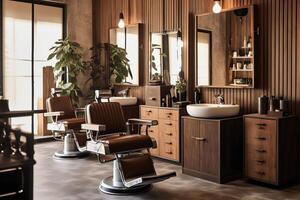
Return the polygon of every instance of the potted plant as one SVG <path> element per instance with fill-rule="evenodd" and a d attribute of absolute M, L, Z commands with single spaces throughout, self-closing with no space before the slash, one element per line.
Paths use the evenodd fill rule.
<path fill-rule="evenodd" d="M 187 84 L 186 80 L 184 80 L 183 76 L 183 72 L 180 72 L 179 75 L 178 81 L 177 79 L 175 86 L 177 95 L 179 101 L 185 101 L 186 99 L 186 94 Z"/>
<path fill-rule="evenodd" d="M 90 73 L 90 78 L 85 82 L 88 83 L 91 81 L 92 81 L 91 90 L 99 89 L 103 83 L 104 82 L 103 79 L 102 81 L 105 70 L 105 65 L 101 64 L 101 53 L 106 50 L 105 45 L 99 43 L 89 49 L 92 51 L 92 56 L 91 56 L 89 61 L 85 62 L 88 71 L 89 69 Z"/>
<path fill-rule="evenodd" d="M 53 70 L 54 76 L 56 83 L 56 87 L 62 88 L 62 94 L 70 96 L 72 101 L 75 106 L 78 106 L 79 102 L 79 96 L 82 96 L 81 91 L 77 83 L 77 75 L 82 72 L 86 71 L 86 66 L 82 59 L 82 48 L 77 42 L 71 41 L 68 37 L 64 39 L 59 39 L 51 49 L 49 50 L 53 52 L 48 56 L 48 60 L 54 59 L 54 57 L 57 61 L 55 65 Z"/>
<path fill-rule="evenodd" d="M 110 67 L 111 73 L 112 83 L 119 83 L 126 82 L 126 79 L 129 75 L 131 79 L 133 78 L 129 63 L 129 59 L 127 57 L 127 53 L 125 49 L 121 48 L 116 45 L 110 44 L 109 48 L 110 58 Z"/>

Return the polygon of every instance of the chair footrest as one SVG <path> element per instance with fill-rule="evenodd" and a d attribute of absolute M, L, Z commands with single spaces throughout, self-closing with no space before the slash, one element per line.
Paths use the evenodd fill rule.
<path fill-rule="evenodd" d="M 168 173 L 159 175 L 147 176 L 138 178 L 131 180 L 125 180 L 124 186 L 125 185 L 127 187 L 139 186 L 152 184 L 155 183 L 163 181 L 172 177 L 174 177 L 176 176 L 176 172 L 172 172 Z"/>

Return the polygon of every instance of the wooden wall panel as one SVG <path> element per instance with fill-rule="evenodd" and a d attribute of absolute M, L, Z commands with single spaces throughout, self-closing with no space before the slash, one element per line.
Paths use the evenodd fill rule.
<path fill-rule="evenodd" d="M 202 93 L 203 101 L 211 103 L 214 102 L 214 95 L 219 92 L 224 93 L 226 102 L 229 103 L 240 104 L 241 108 L 244 113 L 257 112 L 257 98 L 262 95 L 271 95 L 282 96 L 290 100 L 290 112 L 300 115 L 300 69 L 297 68 L 300 62 L 300 22 L 300 1 L 294 0 L 222 0 L 222 7 L 226 9 L 255 4 L 257 5 L 258 24 L 260 28 L 260 33 L 257 52 L 258 66 L 258 89 L 252 89 L 203 88 Z M 148 80 L 149 40 L 149 33 L 167 30 L 176 30 L 181 29 L 183 34 L 183 63 L 184 75 L 188 82 L 190 99 L 192 101 L 194 85 L 194 15 L 211 12 L 213 4 L 213 0 L 94 0 L 94 37 L 97 42 L 108 42 L 108 28 L 115 27 L 118 19 L 119 12 L 122 10 L 128 23 L 133 23 L 140 22 L 145 23 L 146 34 L 145 39 L 145 63 L 140 69 L 144 71 L 142 79 Z M 133 88 L 134 94 L 138 95 L 142 103 L 144 100 L 144 84 L 140 87 Z M 144 81 L 145 85 L 149 81 Z"/>

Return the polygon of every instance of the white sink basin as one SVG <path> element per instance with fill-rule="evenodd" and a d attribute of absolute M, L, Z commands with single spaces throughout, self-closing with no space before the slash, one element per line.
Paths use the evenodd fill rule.
<path fill-rule="evenodd" d="M 137 103 L 137 97 L 111 97 L 109 98 L 110 102 L 117 102 L 121 104 L 122 106 L 131 105 L 136 105 Z"/>
<path fill-rule="evenodd" d="M 190 104 L 192 105 L 187 105 L 187 111 L 190 116 L 202 118 L 215 118 L 230 117 L 238 115 L 240 110 L 240 106 L 238 105 L 231 105 L 227 104 L 223 105 L 219 104 Z"/>

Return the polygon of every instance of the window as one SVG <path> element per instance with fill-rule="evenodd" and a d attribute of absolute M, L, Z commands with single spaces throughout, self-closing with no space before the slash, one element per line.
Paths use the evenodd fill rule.
<path fill-rule="evenodd" d="M 1 75 L 3 87 L 0 86 L 1 92 L 5 98 L 9 100 L 10 110 L 21 110 L 42 109 L 41 105 L 43 90 L 43 80 L 42 71 L 44 66 L 53 65 L 53 61 L 48 63 L 47 58 L 50 47 L 53 46 L 55 41 L 63 37 L 64 8 L 61 4 L 53 6 L 48 3 L 44 5 L 40 4 L 35 4 L 18 1 L 2 0 L 2 7 L 3 16 L 2 21 L 2 31 L 3 35 L 2 40 L 3 58 L 2 67 L 3 75 Z M 12 126 L 17 126 L 24 131 L 38 133 L 38 116 L 21 118 L 12 118 L 11 122 Z"/>

